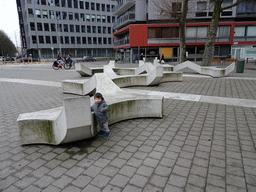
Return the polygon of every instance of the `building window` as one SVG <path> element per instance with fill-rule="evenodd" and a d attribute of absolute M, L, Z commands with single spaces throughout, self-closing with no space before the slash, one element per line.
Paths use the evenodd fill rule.
<path fill-rule="evenodd" d="M 103 4 L 101 5 L 102 11 L 105 11 L 105 4 Z"/>
<path fill-rule="evenodd" d="M 81 13 L 80 16 L 81 20 L 84 21 L 85 21 L 85 17 L 84 13 Z"/>
<path fill-rule="evenodd" d="M 112 23 L 115 23 L 115 18 L 117 17 L 113 16 L 112 17 Z"/>
<path fill-rule="evenodd" d="M 52 36 L 52 42 L 53 44 L 57 44 L 57 37 L 56 36 Z"/>
<path fill-rule="evenodd" d="M 70 25 L 70 32 L 74 32 L 74 25 Z"/>
<path fill-rule="evenodd" d="M 73 13 L 71 12 L 69 12 L 69 20 L 73 20 Z"/>
<path fill-rule="evenodd" d="M 61 44 L 64 44 L 63 37 L 64 36 L 60 36 L 60 40 Z"/>
<path fill-rule="evenodd" d="M 107 38 L 104 37 L 103 40 L 103 44 L 107 44 Z"/>
<path fill-rule="evenodd" d="M 39 9 L 36 9 L 35 12 L 36 18 L 41 18 L 41 14 Z"/>
<path fill-rule="evenodd" d="M 85 25 L 82 25 L 81 28 L 81 32 L 83 33 L 87 32 L 85 30 Z"/>
<path fill-rule="evenodd" d="M 50 36 L 46 36 L 46 44 L 51 44 Z"/>
<path fill-rule="evenodd" d="M 95 15 L 93 13 L 91 16 L 91 21 L 94 22 L 95 22 Z"/>
<path fill-rule="evenodd" d="M 50 30 L 49 27 L 49 23 L 44 23 L 44 31 L 49 31 Z"/>
<path fill-rule="evenodd" d="M 80 6 L 80 9 L 84 9 L 84 2 L 82 1 L 79 2 Z"/>
<path fill-rule="evenodd" d="M 62 12 L 62 16 L 63 20 L 66 20 L 67 18 L 67 12 Z"/>
<path fill-rule="evenodd" d="M 115 6 L 113 5 L 111 5 L 111 9 L 113 13 L 114 11 Z"/>
<path fill-rule="evenodd" d="M 34 0 L 34 3 L 38 5 L 40 4 L 39 0 Z"/>
<path fill-rule="evenodd" d="M 100 36 L 98 39 L 98 44 L 102 44 L 102 38 Z"/>
<path fill-rule="evenodd" d="M 178 38 L 179 36 L 179 31 L 178 27 L 167 27 L 159 28 L 161 27 L 155 28 L 151 27 L 153 28 L 148 28 L 148 38 Z"/>
<path fill-rule="evenodd" d="M 58 32 L 62 32 L 62 24 L 58 24 L 57 27 L 58 25 Z"/>
<path fill-rule="evenodd" d="M 41 0 L 41 5 L 46 5 L 46 0 Z"/>
<path fill-rule="evenodd" d="M 62 7 L 66 7 L 66 0 L 61 0 Z"/>
<path fill-rule="evenodd" d="M 107 23 L 111 23 L 111 17 L 109 16 L 107 16 Z"/>
<path fill-rule="evenodd" d="M 230 26 L 219 26 L 218 29 L 217 33 L 217 37 L 229 37 L 230 35 Z M 207 34 L 204 36 L 207 37 Z"/>
<path fill-rule="evenodd" d="M 100 11 L 100 3 L 96 3 L 96 10 L 99 11 Z"/>
<path fill-rule="evenodd" d="M 79 37 L 77 37 L 77 44 L 81 44 L 81 38 Z"/>
<path fill-rule="evenodd" d="M 88 37 L 88 44 L 92 44 L 92 42 L 91 37 Z"/>
<path fill-rule="evenodd" d="M 67 36 L 65 36 L 65 44 L 69 44 L 69 37 Z"/>
<path fill-rule="evenodd" d="M 96 26 L 92 26 L 92 32 L 95 33 L 96 33 Z"/>
<path fill-rule="evenodd" d="M 71 44 L 75 44 L 75 37 L 72 36 L 71 39 Z"/>
<path fill-rule="evenodd" d="M 80 25 L 76 25 L 76 32 L 79 33 L 80 33 Z"/>
<path fill-rule="evenodd" d="M 56 31 L 56 26 L 53 22 L 51 25 L 51 31 L 54 32 Z"/>
<path fill-rule="evenodd" d="M 64 32 L 68 32 L 68 25 L 66 24 L 63 25 L 64 31 Z"/>
<path fill-rule="evenodd" d="M 79 14 L 77 13 L 75 13 L 75 21 L 79 21 Z"/>
<path fill-rule="evenodd" d="M 108 34 L 111 34 L 111 27 L 108 27 Z"/>
<path fill-rule="evenodd" d="M 97 22 L 101 22 L 101 15 L 97 15 Z"/>
<path fill-rule="evenodd" d="M 61 12 L 60 11 L 56 11 L 56 18 L 57 20 L 61 20 Z"/>
<path fill-rule="evenodd" d="M 40 44 L 44 44 L 44 37 L 43 36 L 39 36 L 39 42 Z"/>
<path fill-rule="evenodd" d="M 105 23 L 106 21 L 106 16 L 104 15 L 102 15 L 102 22 Z"/>
<path fill-rule="evenodd" d="M 72 0 L 67 0 L 68 4 L 68 8 L 72 8 Z"/>
<path fill-rule="evenodd" d="M 91 26 L 87 26 L 87 33 L 91 33 Z"/>
<path fill-rule="evenodd" d="M 85 44 L 86 44 L 86 37 L 82 37 L 82 43 Z"/>
<path fill-rule="evenodd" d="M 31 22 L 30 25 L 30 29 L 31 31 L 35 31 L 35 26 L 34 22 Z"/>
<path fill-rule="evenodd" d="M 49 11 L 50 19 L 55 19 L 54 13 L 55 12 L 51 10 Z"/>
<path fill-rule="evenodd" d="M 111 5 L 107 4 L 107 12 L 110 12 L 110 6 Z"/>
<path fill-rule="evenodd" d="M 60 0 L 55 0 L 55 6 L 59 7 L 60 5 Z"/>
<path fill-rule="evenodd" d="M 43 31 L 42 27 L 42 23 L 37 23 L 37 31 Z"/>
<path fill-rule="evenodd" d="M 30 17 L 34 17 L 33 9 L 28 9 L 29 18 Z"/>
<path fill-rule="evenodd" d="M 245 36 L 256 36 L 256 26 L 247 26 L 247 35 Z"/>
<path fill-rule="evenodd" d="M 240 37 L 245 36 L 245 26 L 241 26 L 237 27 L 236 25 L 234 32 L 234 36 L 236 37 Z"/>
<path fill-rule="evenodd" d="M 95 10 L 95 3 L 91 3 L 91 10 Z"/>
<path fill-rule="evenodd" d="M 103 27 L 103 34 L 106 34 L 106 27 Z"/>
<path fill-rule="evenodd" d="M 90 14 L 86 14 L 86 21 L 90 22 Z"/>
<path fill-rule="evenodd" d="M 205 11 L 207 8 L 207 2 L 206 1 L 204 2 L 197 2 L 197 10 L 200 11 Z"/>
<path fill-rule="evenodd" d="M 98 26 L 98 32 L 100 35 L 101 31 L 101 26 Z"/>
<path fill-rule="evenodd" d="M 85 6 L 86 10 L 89 10 L 90 6 L 89 8 L 89 2 L 85 2 Z"/>
<path fill-rule="evenodd" d="M 97 44 L 97 38 L 95 37 L 93 37 L 93 44 Z"/>
<path fill-rule="evenodd" d="M 108 44 L 112 44 L 112 38 L 108 38 Z"/>
<path fill-rule="evenodd" d="M 74 0 L 74 8 L 77 8 L 78 10 L 78 0 Z"/>
<path fill-rule="evenodd" d="M 37 41 L 36 36 L 32 36 L 32 42 L 33 44 L 37 44 Z"/>
<path fill-rule="evenodd" d="M 53 6 L 53 0 L 48 0 L 48 6 Z"/>

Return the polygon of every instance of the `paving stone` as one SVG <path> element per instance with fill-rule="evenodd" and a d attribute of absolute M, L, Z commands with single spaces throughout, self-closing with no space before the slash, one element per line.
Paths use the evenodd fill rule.
<path fill-rule="evenodd" d="M 30 186 L 23 190 L 23 192 L 39 192 L 42 190 L 32 185 L 30 185 Z"/>
<path fill-rule="evenodd" d="M 41 189 L 45 188 L 51 184 L 51 183 L 55 181 L 52 177 L 48 176 L 44 176 L 32 184 L 35 185 L 37 187 L 39 187 Z"/>
<path fill-rule="evenodd" d="M 155 170 L 155 173 L 161 176 L 169 176 L 172 170 L 172 168 L 167 167 L 160 165 L 159 164 Z"/>
<path fill-rule="evenodd" d="M 225 178 L 214 175 L 208 174 L 207 181 L 207 186 L 208 184 L 218 187 L 225 188 Z"/>
<path fill-rule="evenodd" d="M 169 176 L 168 184 L 169 184 L 179 187 L 184 188 L 187 180 L 187 178 L 177 175 L 173 174 L 171 174 L 170 178 Z"/>
<path fill-rule="evenodd" d="M 219 167 L 212 165 L 209 166 L 209 171 L 208 172 L 214 175 L 221 176 L 221 177 L 225 177 L 226 173 L 226 172 L 225 168 Z"/>
<path fill-rule="evenodd" d="M 57 167 L 48 173 L 48 175 L 49 175 L 56 178 L 60 177 L 60 176 L 66 172 L 67 172 L 67 169 L 59 166 Z"/>
<path fill-rule="evenodd" d="M 231 185 L 243 188 L 246 188 L 245 178 L 243 177 L 241 177 L 233 175 L 227 174 L 226 179 L 226 183 Z"/>
<path fill-rule="evenodd" d="M 159 162 L 159 160 L 154 159 L 150 158 L 146 158 L 143 163 L 144 165 L 155 168 L 158 164 Z"/>
<path fill-rule="evenodd" d="M 75 178 L 83 172 L 85 170 L 83 168 L 76 166 L 73 167 L 65 173 L 65 174 L 74 178 Z"/>
<path fill-rule="evenodd" d="M 81 191 L 84 192 L 101 192 L 101 189 L 92 185 L 88 185 Z"/>
<path fill-rule="evenodd" d="M 120 174 L 124 175 L 128 177 L 132 177 L 134 173 L 135 173 L 137 169 L 133 167 L 125 165 L 123 167 L 119 172 L 119 174 Z"/>
<path fill-rule="evenodd" d="M 116 174 L 114 178 L 110 181 L 110 185 L 111 184 L 118 187 L 124 188 L 126 184 L 127 184 L 130 179 L 131 178 L 118 174 Z"/>
<path fill-rule="evenodd" d="M 160 176 L 161 175 L 156 175 L 154 174 L 150 179 L 150 183 L 155 186 L 162 188 L 164 187 L 168 179 L 168 177 Z"/>
<path fill-rule="evenodd" d="M 189 173 L 189 169 L 187 168 L 176 165 L 175 165 L 173 169 L 173 172 L 172 173 L 182 176 L 187 177 Z"/>
<path fill-rule="evenodd" d="M 58 179 L 52 183 L 52 185 L 57 187 L 61 189 L 63 189 L 74 180 L 72 178 L 65 175 L 64 175 L 62 176 Z"/>
<path fill-rule="evenodd" d="M 182 188 L 178 188 L 178 187 L 167 184 L 165 188 L 164 187 L 164 192 L 182 192 L 185 190 Z"/>
<path fill-rule="evenodd" d="M 111 180 L 111 178 L 103 175 L 98 174 L 100 175 L 98 175 L 89 183 L 97 187 L 102 188 L 107 185 L 110 180 Z"/>
<path fill-rule="evenodd" d="M 246 192 L 247 190 L 243 188 L 235 187 L 237 186 L 227 185 L 227 192 Z"/>
<path fill-rule="evenodd" d="M 190 184 L 187 184 L 185 188 L 185 192 L 204 192 L 204 189 L 194 186 Z"/>
<path fill-rule="evenodd" d="M 27 176 L 25 177 L 20 180 L 19 180 L 15 183 L 14 184 L 15 186 L 19 188 L 24 189 L 30 185 L 37 180 L 37 179 L 33 177 L 29 177 Z"/>
<path fill-rule="evenodd" d="M 163 188 L 159 188 L 155 186 L 148 184 L 144 187 L 144 188 L 143 192 L 162 192 L 163 190 Z"/>
<path fill-rule="evenodd" d="M 146 183 L 148 182 L 149 178 L 139 175 L 135 174 L 131 179 L 129 182 L 131 184 L 141 188 L 145 187 Z"/>
<path fill-rule="evenodd" d="M 101 191 L 104 192 L 121 192 L 121 189 L 112 185 L 108 185 Z"/>
<path fill-rule="evenodd" d="M 102 168 L 98 167 L 91 165 L 93 166 L 88 167 L 83 173 L 84 174 L 94 178 L 95 177 L 101 172 Z"/>
<path fill-rule="evenodd" d="M 129 159 L 129 161 L 125 164 L 135 167 L 139 167 L 142 163 L 143 161 L 139 159 L 133 158 Z"/>
<path fill-rule="evenodd" d="M 195 175 L 191 175 L 191 173 L 188 178 L 188 183 L 189 183 L 197 187 L 202 188 L 204 188 L 206 184 L 206 178 Z M 200 191 L 202 189 L 198 190 Z M 191 186 L 190 188 L 192 188 Z"/>

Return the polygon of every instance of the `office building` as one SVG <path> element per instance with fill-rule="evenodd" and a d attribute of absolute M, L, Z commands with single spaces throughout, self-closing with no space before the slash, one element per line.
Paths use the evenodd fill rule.
<path fill-rule="evenodd" d="M 114 34 L 114 48 L 116 49 L 117 55 L 127 62 L 136 62 L 142 53 L 145 58 L 153 58 L 164 54 L 167 61 L 171 61 L 175 62 L 179 61 L 179 25 L 176 19 L 162 16 L 152 0 L 118 0 L 114 12 L 117 17 L 113 27 L 115 31 Z M 248 0 L 243 2 L 236 7 L 233 7 L 222 12 L 215 44 L 214 57 L 223 59 L 228 57 L 232 57 L 236 58 L 245 57 L 247 53 L 256 56 L 256 50 L 254 51 L 256 44 L 256 1 Z M 214 0 L 189 0 L 186 28 L 187 59 L 193 61 L 202 61 L 203 54 L 214 6 Z M 175 8 L 178 13 L 183 5 L 181 0 L 170 2 L 170 6 Z M 228 6 L 237 1 L 234 0 L 224 0 L 223 6 Z M 159 0 L 160 3 L 165 0 Z"/>
<path fill-rule="evenodd" d="M 110 0 L 16 0 L 18 13 L 23 51 L 28 54 L 32 54 L 35 58 L 39 57 L 44 59 L 55 58 L 58 52 L 61 52 L 63 56 L 64 56 L 71 52 L 74 57 L 82 58 L 85 55 L 97 57 L 114 57 L 113 42 L 113 24 L 115 21 L 115 17 L 113 14 L 113 9 L 116 4 L 116 1 Z"/>

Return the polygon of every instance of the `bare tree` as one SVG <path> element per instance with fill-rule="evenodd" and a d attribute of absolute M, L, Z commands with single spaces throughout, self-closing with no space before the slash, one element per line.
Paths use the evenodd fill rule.
<path fill-rule="evenodd" d="M 7 55 L 11 56 L 15 56 L 14 55 L 17 51 L 14 44 L 13 43 L 7 35 L 8 34 L 6 34 L 2 31 L 0 29 L 0 54 L 2 54 L 2 56 L 7 56 Z"/>
<path fill-rule="evenodd" d="M 222 4 L 224 0 L 215 0 L 213 13 L 211 21 L 210 27 L 205 46 L 203 58 L 201 65 L 204 66 L 210 66 L 211 64 L 211 59 L 213 58 L 214 50 L 214 45 L 218 28 L 220 19 L 220 15 L 222 12 L 222 11 L 233 7 L 236 6 L 244 0 L 238 0 L 233 4 L 229 6 L 225 7 L 222 7 Z"/>
<path fill-rule="evenodd" d="M 190 0 L 183 0 L 179 2 L 171 0 L 153 0 L 152 2 L 156 9 L 156 13 L 157 12 L 164 18 L 168 18 L 169 20 L 173 20 L 179 23 L 179 30 L 180 46 L 179 44 L 180 50 L 180 62 L 182 62 L 186 61 L 186 21 L 188 10 L 188 1 Z M 182 4 L 182 8 L 181 6 Z"/>

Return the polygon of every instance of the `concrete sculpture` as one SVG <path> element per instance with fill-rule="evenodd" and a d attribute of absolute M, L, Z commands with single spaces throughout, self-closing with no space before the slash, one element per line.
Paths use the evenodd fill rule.
<path fill-rule="evenodd" d="M 187 62 L 184 62 L 175 66 L 174 67 L 174 71 L 176 71 L 180 70 L 184 68 L 189 68 L 200 74 L 207 75 L 209 75 L 213 77 L 222 77 L 226 76 L 232 72 L 235 68 L 235 62 L 230 64 L 228 67 L 224 68 L 219 68 L 212 66 L 214 67 L 202 67 L 190 61 L 185 61 Z"/>
<path fill-rule="evenodd" d="M 99 130 L 95 122 L 94 117 L 90 110 L 90 107 L 94 102 L 93 98 L 85 97 L 80 97 L 65 99 L 63 107 L 31 113 L 20 114 L 17 121 L 20 133 L 21 144 L 44 143 L 56 145 L 73 141 L 90 138 L 95 136 Z M 83 95 L 91 95 L 97 92 L 101 92 L 110 108 L 109 110 L 110 124 L 120 121 L 134 118 L 147 117 L 162 117 L 163 109 L 163 96 L 153 96 L 126 92 L 120 89 L 106 74 L 98 73 L 84 83 Z"/>

